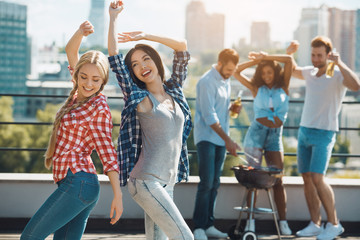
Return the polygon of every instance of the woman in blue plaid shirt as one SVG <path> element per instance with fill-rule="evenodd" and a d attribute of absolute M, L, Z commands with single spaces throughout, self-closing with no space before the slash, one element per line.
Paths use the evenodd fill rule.
<path fill-rule="evenodd" d="M 186 140 L 192 127 L 189 107 L 184 96 L 182 88 L 187 72 L 187 65 L 190 58 L 185 40 L 179 41 L 173 39 L 137 32 L 129 32 L 118 34 L 118 43 L 142 40 L 147 40 L 164 44 L 174 50 L 173 71 L 170 79 L 165 80 L 163 64 L 159 55 L 150 45 L 138 44 L 128 52 L 124 60 L 122 54 L 118 54 L 116 35 L 114 31 L 118 14 L 124 9 L 121 0 L 110 3 L 109 12 L 110 18 L 108 46 L 110 66 L 116 75 L 124 96 L 125 105 L 122 114 L 118 150 L 118 154 L 120 165 L 120 179 L 123 186 L 128 183 L 128 190 L 132 197 L 145 210 L 145 230 L 147 239 L 184 239 L 189 240 L 193 239 L 193 235 L 173 201 L 173 191 L 175 183 L 186 180 L 189 174 Z"/>

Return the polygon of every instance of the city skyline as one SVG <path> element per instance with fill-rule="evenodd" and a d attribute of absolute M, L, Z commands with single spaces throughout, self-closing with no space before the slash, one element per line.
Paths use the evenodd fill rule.
<path fill-rule="evenodd" d="M 225 47 L 230 47 L 238 42 L 241 38 L 246 38 L 248 43 L 250 39 L 250 29 L 252 21 L 268 21 L 270 25 L 271 40 L 285 43 L 293 39 L 294 32 L 299 23 L 302 8 L 313 7 L 318 7 L 324 4 L 330 7 L 336 7 L 342 9 L 360 9 L 360 1 L 356 0 L 346 0 L 342 1 L 330 0 L 316 0 L 300 1 L 276 0 L 272 1 L 260 0 L 253 1 L 235 0 L 223 0 L 220 5 L 217 0 L 204 0 L 207 13 L 220 13 L 225 15 Z M 88 19 L 90 11 L 90 0 L 74 0 L 52 1 L 28 0 L 6 0 L 6 2 L 20 3 L 28 6 L 28 34 L 38 46 L 49 45 L 55 41 L 58 46 L 63 46 L 82 22 Z M 141 30 L 148 32 L 159 34 L 165 34 L 174 37 L 181 38 L 185 38 L 185 25 L 186 7 L 191 0 L 186 0 L 177 2 L 166 0 L 146 1 L 142 0 L 124 0 L 125 8 L 120 17 L 118 31 L 128 31 Z M 110 0 L 105 0 L 105 10 L 107 14 L 107 10 Z M 129 44 L 120 45 L 121 48 L 127 48 Z M 107 25 L 105 25 L 105 34 L 107 31 Z M 105 15 L 106 23 L 108 20 L 107 15 Z"/>

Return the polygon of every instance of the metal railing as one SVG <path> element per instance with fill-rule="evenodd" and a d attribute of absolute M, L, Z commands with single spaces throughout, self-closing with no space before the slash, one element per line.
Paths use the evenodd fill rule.
<path fill-rule="evenodd" d="M 67 98 L 69 95 L 50 95 L 28 94 L 4 94 L 0 93 L 0 97 L 6 96 L 13 97 L 39 98 Z M 0 125 L 4 124 L 5 125 L 52 125 L 52 122 L 17 121 L 15 122 L 1 122 L 0 120 Z M 12 147 L 0 146 L 0 152 L 3 151 L 46 151 L 46 148 L 28 148 Z M 341 157 L 360 158 L 360 154 L 337 153 L 333 153 L 331 157 Z M 340 127 L 338 131 L 360 131 L 360 128 L 354 127 Z M 248 125 L 236 126 L 231 125 L 230 128 L 245 129 L 249 127 Z M 360 104 L 360 101 L 345 101 L 341 104 Z M 284 126 L 283 129 L 298 129 L 300 126 Z M 290 103 L 297 103 L 302 104 L 305 102 L 302 100 L 290 100 Z M 123 97 L 115 96 L 108 96 L 107 99 L 123 99 Z M 298 154 L 289 152 L 285 152 L 284 155 L 287 156 L 295 156 Z M 242 102 L 250 103 L 254 101 L 251 99 L 242 99 Z M 196 154 L 196 150 L 189 150 L 189 154 Z M 196 98 L 186 98 L 190 102 L 196 100 Z M 114 126 L 120 126 L 120 123 L 114 123 Z M 242 154 L 241 152 L 238 154 Z"/>

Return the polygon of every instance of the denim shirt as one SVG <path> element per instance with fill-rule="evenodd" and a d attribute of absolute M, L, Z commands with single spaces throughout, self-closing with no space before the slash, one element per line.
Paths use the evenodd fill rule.
<path fill-rule="evenodd" d="M 150 93 L 145 89 L 139 88 L 132 80 L 129 70 L 125 64 L 122 54 L 111 56 L 110 55 L 109 60 L 112 71 L 116 73 L 116 77 L 121 88 L 124 96 L 125 105 L 122 111 L 120 130 L 118 141 L 118 156 L 120 167 L 120 182 L 121 186 L 125 186 L 132 170 L 137 162 L 140 154 L 142 143 L 140 123 L 136 113 L 137 105 Z M 165 91 L 178 103 L 184 115 L 184 120 L 181 155 L 180 157 L 178 169 L 178 182 L 188 179 L 189 171 L 188 155 L 186 141 L 190 133 L 192 127 L 190 109 L 183 93 L 182 86 L 185 80 L 187 73 L 187 65 L 191 55 L 185 50 L 184 52 L 177 52 L 174 54 L 173 67 L 173 72 L 168 82 L 172 83 L 173 87 L 169 89 L 165 84 L 164 87 Z"/>
<path fill-rule="evenodd" d="M 231 86 L 230 85 L 230 79 L 224 79 L 216 69 L 213 66 L 209 71 L 202 76 L 198 82 L 196 88 L 196 104 L 194 136 L 195 145 L 201 141 L 208 141 L 219 146 L 225 146 L 225 141 L 209 126 L 215 123 L 219 122 L 224 132 L 229 134 L 229 114 Z"/>
<path fill-rule="evenodd" d="M 264 85 L 259 88 L 256 96 L 254 100 L 254 107 L 255 119 L 266 117 L 271 121 L 275 123 L 274 117 L 277 117 L 284 123 L 286 119 L 288 111 L 289 105 L 289 97 L 282 88 L 272 88 L 270 89 Z M 272 99 L 272 106 L 269 106 L 270 99 Z M 269 108 L 273 108 L 273 111 Z"/>

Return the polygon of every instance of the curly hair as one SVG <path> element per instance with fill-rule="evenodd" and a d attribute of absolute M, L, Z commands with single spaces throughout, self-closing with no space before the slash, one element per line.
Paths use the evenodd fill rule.
<path fill-rule="evenodd" d="M 263 67 L 267 66 L 271 67 L 274 71 L 274 87 L 277 88 L 282 88 L 284 85 L 284 71 L 282 67 L 278 62 L 271 60 L 264 60 L 259 63 L 257 67 L 254 75 L 252 79 L 252 83 L 258 88 L 259 88 L 264 85 L 266 85 L 262 77 Z"/>

